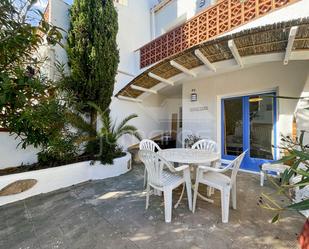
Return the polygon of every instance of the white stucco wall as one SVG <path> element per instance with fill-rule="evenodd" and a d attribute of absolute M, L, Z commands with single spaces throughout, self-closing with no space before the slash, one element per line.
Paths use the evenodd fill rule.
<path fill-rule="evenodd" d="M 177 0 L 173 0 L 163 8 L 157 12 L 156 11 L 155 18 L 155 32 L 156 38 L 164 33 L 163 29 L 165 29 L 170 23 L 174 21 L 179 17 L 182 16 L 178 13 L 177 6 Z"/>
<path fill-rule="evenodd" d="M 10 136 L 8 132 L 0 132 L 0 169 L 2 169 L 10 167 L 19 166 L 22 164 L 29 164 L 33 163 L 37 161 L 37 158 L 36 153 L 39 151 L 31 146 L 26 149 L 22 149 L 22 147 L 17 145 L 20 143 L 20 139 L 15 139 L 14 135 Z"/>
<path fill-rule="evenodd" d="M 138 115 L 139 117 L 129 123 L 137 127 L 143 138 L 151 138 L 156 136 L 162 133 L 166 129 L 165 118 L 164 112 L 162 112 L 161 104 L 163 101 L 162 95 L 151 95 L 144 102 L 140 103 L 136 103 L 127 101 L 119 100 L 116 98 L 114 98 L 110 107 L 111 109 L 111 115 L 114 121 L 118 123 L 124 118 L 133 113 Z M 119 144 L 125 148 L 134 144 L 138 144 L 138 140 L 130 136 L 124 136 L 119 140 Z"/>
<path fill-rule="evenodd" d="M 308 74 L 306 84 L 305 84 L 302 92 L 301 97 L 307 97 L 307 99 L 301 100 L 299 102 L 297 108 L 296 115 L 297 129 L 298 135 L 300 135 L 300 131 L 304 130 L 307 131 L 304 136 L 304 145 L 309 144 L 309 68 L 308 70 Z"/>
<path fill-rule="evenodd" d="M 234 72 L 226 73 L 221 75 L 197 80 L 184 83 L 183 88 L 183 139 L 189 134 L 195 134 L 207 138 L 215 139 L 220 145 L 221 135 L 220 131 L 221 127 L 221 104 L 221 98 L 224 97 L 242 96 L 262 92 L 275 90 L 279 96 L 293 96 L 297 97 L 301 95 L 308 76 L 308 72 L 309 62 L 298 61 L 290 62 L 288 66 L 283 66 L 281 62 L 272 62 Z M 293 117 L 297 104 L 298 100 L 284 100 L 280 99 L 278 106 L 278 132 L 286 135 L 291 134 Z M 198 96 L 198 102 L 190 102 L 190 96 L 192 89 L 196 89 Z M 192 111 L 191 107 L 200 107 L 207 106 L 209 110 L 197 111 Z"/>
<path fill-rule="evenodd" d="M 118 69 L 122 71 L 128 72 L 135 75 L 139 72 L 139 64 L 137 61 L 136 56 L 134 52 L 136 50 L 151 40 L 151 19 L 150 15 L 151 1 L 144 1 L 128 0 L 127 6 L 119 4 L 115 4 L 118 14 L 118 21 L 119 29 L 117 37 L 117 41 L 120 54 L 120 61 Z M 124 82 L 117 80 L 117 86 L 121 86 L 129 81 Z"/>
<path fill-rule="evenodd" d="M 55 64 L 62 64 L 64 67 L 64 72 L 68 73 L 69 71 L 67 63 L 68 61 L 67 55 L 65 49 L 67 42 L 67 31 L 69 28 L 70 23 L 69 18 L 69 10 L 70 6 L 62 0 L 50 0 L 48 6 L 49 18 L 48 22 L 55 26 L 59 28 L 60 33 L 62 34 L 62 38 L 60 42 L 63 46 L 58 45 L 52 46 L 45 41 L 43 45 L 40 47 L 38 52 L 40 57 L 45 60 L 46 59 L 44 63 L 41 67 L 41 73 L 48 77 L 48 78 L 55 81 L 59 77 L 59 73 L 57 68 Z"/>
<path fill-rule="evenodd" d="M 67 32 L 66 32 L 69 28 L 70 25 L 69 14 L 70 5 L 69 5 L 62 0 L 51 0 L 50 3 L 50 23 L 64 30 L 62 31 L 61 29 L 61 33 L 63 37 L 61 41 L 62 45 L 66 46 L 67 42 Z M 52 48 L 54 51 L 55 61 L 64 64 L 66 72 L 69 70 L 67 64 L 68 58 L 64 47 L 59 46 L 61 45 L 57 45 Z M 55 71 L 56 73 L 56 69 L 54 69 Z"/>
<path fill-rule="evenodd" d="M 212 2 L 212 0 L 206 0 L 205 5 L 199 8 L 200 0 L 173 0 L 155 13 L 155 32 L 156 38 L 166 32 L 166 30 L 171 28 L 171 26 L 177 26 L 178 23 L 183 21 L 183 18 L 189 19 L 202 10 L 208 7 Z"/>

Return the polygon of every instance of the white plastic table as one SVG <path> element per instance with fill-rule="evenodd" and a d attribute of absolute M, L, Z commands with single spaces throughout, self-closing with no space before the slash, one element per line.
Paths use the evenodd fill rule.
<path fill-rule="evenodd" d="M 189 164 L 191 167 L 192 165 L 196 167 L 199 165 L 204 164 L 211 164 L 220 159 L 219 154 L 219 153 L 205 151 L 205 150 L 192 149 L 178 148 L 174 148 L 172 149 L 166 149 L 158 151 L 158 154 L 168 161 L 171 162 L 183 164 Z M 213 203 L 213 200 L 210 199 L 198 193 L 198 196 L 204 200 Z M 180 201 L 182 198 L 184 191 L 184 186 L 180 197 L 177 203 L 176 202 L 175 208 L 179 205 Z"/>
<path fill-rule="evenodd" d="M 196 164 L 194 165 L 203 164 L 207 164 L 212 163 L 215 161 L 219 160 L 219 153 L 209 152 L 208 152 L 204 150 L 192 149 L 178 148 L 174 148 L 172 149 L 166 149 L 158 151 L 158 154 L 167 160 L 167 161 L 174 162 L 182 164 Z"/>

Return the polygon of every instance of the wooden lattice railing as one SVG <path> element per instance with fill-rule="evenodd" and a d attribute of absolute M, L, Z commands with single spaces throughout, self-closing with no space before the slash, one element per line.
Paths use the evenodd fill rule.
<path fill-rule="evenodd" d="M 188 48 L 229 31 L 234 28 L 244 24 L 256 18 L 263 16 L 271 11 L 297 1 L 298 0 L 223 0 L 218 3 L 208 8 L 181 26 L 159 37 L 151 42 L 140 48 L 140 67 L 143 68 L 170 56 L 178 53 Z"/>

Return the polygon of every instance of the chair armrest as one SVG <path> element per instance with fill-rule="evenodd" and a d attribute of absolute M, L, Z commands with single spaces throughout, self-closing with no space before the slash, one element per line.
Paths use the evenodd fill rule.
<path fill-rule="evenodd" d="M 176 172 L 179 172 L 189 168 L 189 165 L 184 165 L 180 166 L 176 168 L 174 168 Z"/>
<path fill-rule="evenodd" d="M 206 166 L 200 165 L 199 167 L 198 165 L 198 170 L 209 171 L 221 173 L 227 171 L 227 169 L 230 167 L 221 168 L 217 168 Z"/>

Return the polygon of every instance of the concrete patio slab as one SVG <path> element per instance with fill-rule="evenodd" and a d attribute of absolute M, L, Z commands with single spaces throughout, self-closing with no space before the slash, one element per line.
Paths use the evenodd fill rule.
<path fill-rule="evenodd" d="M 187 207 L 186 197 L 182 200 L 181 204 L 177 209 L 173 209 L 173 218 L 170 224 L 164 223 L 163 202 L 163 197 L 151 196 L 149 210 L 145 211 L 145 194 L 142 189 L 143 183 L 143 168 L 136 164 L 133 171 L 121 176 L 100 181 L 88 182 L 58 191 L 33 197 L 16 203 L 0 207 L 0 249 L 27 249 L 64 248 L 99 249 L 142 248 L 149 249 L 156 248 L 173 249 L 177 248 L 188 249 L 206 249 L 279 248 L 293 249 L 297 247 L 296 239 L 305 221 L 304 217 L 296 213 L 287 213 L 278 224 L 270 224 L 269 221 L 274 214 L 257 207 L 257 200 L 260 193 L 271 191 L 271 186 L 267 182 L 263 189 L 259 185 L 259 176 L 245 173 L 240 173 L 238 177 L 238 210 L 230 210 L 230 221 L 227 225 L 221 223 L 220 196 L 218 191 L 214 197 L 215 203 L 211 204 L 198 199 L 196 213 L 192 214 Z M 179 191 L 174 195 L 173 199 L 176 203 Z"/>

